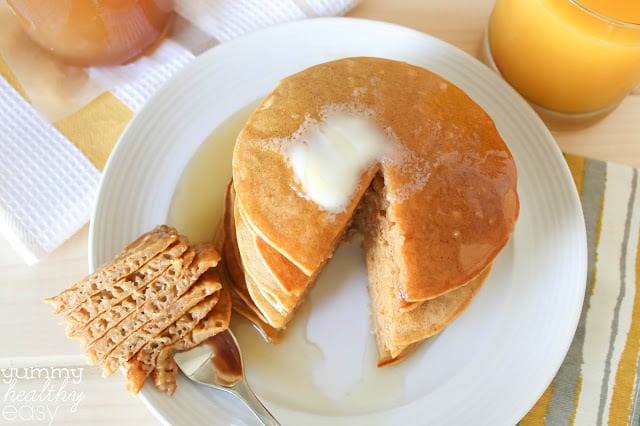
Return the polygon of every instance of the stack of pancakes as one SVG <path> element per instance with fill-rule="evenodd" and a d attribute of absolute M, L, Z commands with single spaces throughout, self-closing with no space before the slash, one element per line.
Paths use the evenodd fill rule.
<path fill-rule="evenodd" d="M 234 307 L 270 334 L 283 330 L 349 228 L 363 233 L 368 275 L 372 320 L 378 346 L 380 366 L 402 358 L 419 342 L 442 330 L 467 306 L 488 275 L 493 261 L 511 236 L 519 211 L 516 168 L 512 156 L 488 115 L 460 89 L 428 70 L 397 61 L 366 57 L 344 59 L 317 65 L 285 78 L 253 113 L 238 136 L 233 155 L 233 174 L 226 201 L 226 211 L 220 239 L 223 261 L 233 288 Z M 387 139 L 389 150 L 357 171 L 358 178 L 345 205 L 336 211 L 318 203 L 294 172 L 291 155 L 293 145 L 313 143 L 305 138 L 308 128 L 321 129 L 336 111 L 343 116 L 364 117 Z"/>
<path fill-rule="evenodd" d="M 144 234 L 124 248 L 114 259 L 92 274 L 58 295 L 44 300 L 54 306 L 54 313 L 68 312 L 64 318 L 67 337 L 79 339 L 91 364 L 100 364 L 104 376 L 110 375 L 119 367 L 124 367 L 127 373 L 127 389 L 133 393 L 138 393 L 148 376 L 152 374 L 156 387 L 172 395 L 176 386 L 177 369 L 173 356 L 174 352 L 187 350 L 228 328 L 232 308 L 230 294 L 222 286 L 217 272 L 214 268 L 221 258 L 212 243 L 201 243 L 191 246 L 186 238 L 170 227 L 162 225 Z"/>
<path fill-rule="evenodd" d="M 250 227 L 245 222 L 232 184 L 229 184 L 225 200 L 224 218 L 219 239 L 224 259 L 224 266 L 231 285 L 234 309 L 258 325 L 268 338 L 276 338 L 281 330 L 285 328 L 300 300 L 306 292 L 313 279 L 303 273 L 285 257 L 252 232 Z"/>

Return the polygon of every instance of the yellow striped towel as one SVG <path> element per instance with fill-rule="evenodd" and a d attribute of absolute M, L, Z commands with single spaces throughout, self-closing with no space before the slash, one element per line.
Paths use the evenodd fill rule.
<path fill-rule="evenodd" d="M 582 313 L 576 333 L 566 358 L 554 379 L 541 398 L 519 425 L 525 426 L 536 425 L 639 425 L 639 410 L 638 392 L 640 384 L 639 358 L 640 350 L 640 194 L 638 183 L 638 169 L 611 163 L 567 155 L 566 157 L 581 197 L 586 223 L 589 256 L 586 294 Z"/>

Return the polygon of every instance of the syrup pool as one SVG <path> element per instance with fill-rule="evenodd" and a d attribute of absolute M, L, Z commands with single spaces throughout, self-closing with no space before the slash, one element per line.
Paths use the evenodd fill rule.
<path fill-rule="evenodd" d="M 200 147 L 185 169 L 176 188 L 168 214 L 168 223 L 177 229 L 193 243 L 213 239 L 218 223 L 221 218 L 224 199 L 228 183 L 231 177 L 231 160 L 234 143 L 236 138 L 248 117 L 257 105 L 257 101 L 244 107 L 232 115 L 219 126 Z"/>

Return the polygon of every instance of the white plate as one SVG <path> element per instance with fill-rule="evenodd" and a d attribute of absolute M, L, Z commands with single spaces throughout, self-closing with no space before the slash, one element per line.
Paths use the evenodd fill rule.
<path fill-rule="evenodd" d="M 586 240 L 582 212 L 574 185 L 562 154 L 545 126 L 519 96 L 483 64 L 458 49 L 422 33 L 385 23 L 343 18 L 307 20 L 272 28 L 216 47 L 187 66 L 148 102 L 123 134 L 106 167 L 90 231 L 90 265 L 93 270 L 139 234 L 167 221 L 169 207 L 181 174 L 200 145 L 227 117 L 272 89 L 280 78 L 317 63 L 346 56 L 376 56 L 402 60 L 436 71 L 463 89 L 492 116 L 517 161 L 522 213 L 511 241 L 499 257 L 491 276 L 466 312 L 411 358 L 390 373 L 372 373 L 363 346 L 371 346 L 366 317 L 365 278 L 356 248 L 344 247 L 321 279 L 344 277 L 332 287 L 319 283 L 311 297 L 311 313 L 302 327 L 301 345 L 317 347 L 324 353 L 313 365 L 316 371 L 303 377 L 288 377 L 295 368 L 283 369 L 280 380 L 265 381 L 248 365 L 255 389 L 284 425 L 506 425 L 515 423 L 530 409 L 553 378 L 568 349 L 578 322 L 585 288 L 586 264 Z M 252 419 L 235 400 L 221 393 L 199 387 L 182 379 L 173 399 L 159 394 L 149 385 L 143 389 L 143 398 L 162 421 L 176 425 L 219 424 L 252 425 Z M 323 402 L 303 390 L 313 384 L 332 396 Z M 307 356 L 296 351 L 280 355 L 292 365 Z M 211 167 L 229 168 L 227 156 L 211 159 Z M 389 398 L 368 401 L 377 391 L 389 393 Z M 202 184 L 222 188 L 226 178 Z"/>

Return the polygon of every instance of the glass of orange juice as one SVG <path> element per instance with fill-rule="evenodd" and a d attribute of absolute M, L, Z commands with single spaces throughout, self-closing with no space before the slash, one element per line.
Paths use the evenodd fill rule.
<path fill-rule="evenodd" d="M 68 63 L 81 66 L 121 64 L 132 60 L 143 53 L 157 42 L 167 29 L 173 13 L 173 0 L 7 0 L 8 4 L 30 37 L 44 48 Z"/>
<path fill-rule="evenodd" d="M 490 19 L 486 36 L 485 53 L 487 59 L 514 88 L 538 109 L 571 117 L 587 117 L 603 114 L 614 108 L 640 81 L 640 1 L 634 0 L 497 0 Z"/>

